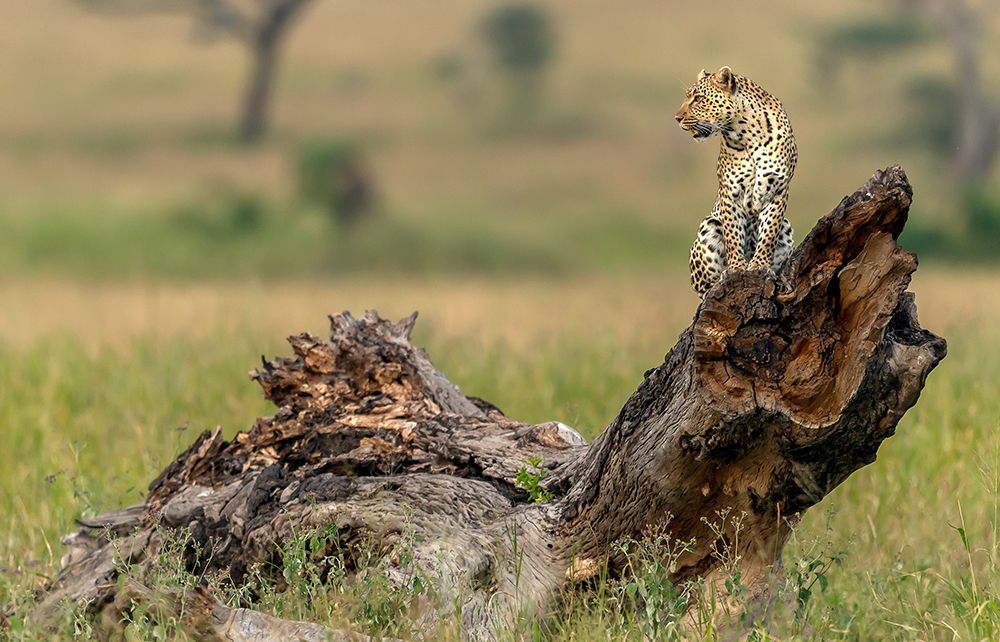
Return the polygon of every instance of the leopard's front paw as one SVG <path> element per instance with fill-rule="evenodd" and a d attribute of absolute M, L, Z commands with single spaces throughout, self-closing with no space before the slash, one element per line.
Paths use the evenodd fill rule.
<path fill-rule="evenodd" d="M 755 258 L 751 260 L 746 269 L 750 271 L 765 270 L 772 273 L 772 267 L 769 261 L 767 261 L 760 259 Z"/>
<path fill-rule="evenodd" d="M 744 271 L 748 269 L 747 265 L 744 259 L 741 258 L 737 261 L 728 261 L 725 271 L 728 273 Z"/>

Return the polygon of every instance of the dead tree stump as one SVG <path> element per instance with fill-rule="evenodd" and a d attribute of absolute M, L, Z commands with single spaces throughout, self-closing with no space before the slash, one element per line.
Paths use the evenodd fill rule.
<path fill-rule="evenodd" d="M 80 530 L 67 537 L 63 570 L 40 597 L 33 617 L 45 619 L 69 599 L 98 611 L 118 608 L 129 583 L 116 581 L 121 559 L 140 568 L 156 554 L 165 532 L 185 527 L 200 546 L 191 571 L 222 570 L 238 585 L 253 564 L 272 558 L 292 532 L 334 525 L 345 551 L 365 536 L 390 544 L 408 530 L 418 534 L 412 560 L 433 583 L 435 594 L 460 605 L 467 637 L 486 640 L 520 614 L 543 615 L 567 586 L 606 564 L 611 574 L 621 570 L 612 545 L 622 537 L 640 537 L 647 524 L 664 523 L 674 539 L 692 542 L 677 564 L 674 581 L 719 581 L 718 545 L 737 546 L 735 533 L 710 527 L 719 514 L 742 514 L 738 556 L 742 581 L 753 595 L 767 599 L 772 573 L 795 519 L 859 468 L 874 461 L 878 447 L 917 400 L 925 379 L 946 353 L 946 341 L 919 327 L 913 295 L 906 292 L 917 258 L 896 245 L 911 203 L 911 187 L 899 166 L 880 171 L 818 223 L 776 278 L 759 271 L 730 274 L 708 294 L 691 324 L 658 367 L 651 369 L 606 430 L 589 446 L 571 429 L 559 423 L 531 425 L 511 420 L 487 402 L 462 395 L 409 340 L 416 315 L 392 324 L 371 311 L 358 320 L 346 312 L 332 317 L 329 341 L 305 334 L 289 338 L 295 356 L 267 361 L 251 374 L 278 410 L 230 441 L 206 431 L 152 482 L 146 503 L 83 521 Z M 319 639 L 333 632 L 306 623 L 288 623 L 244 609 L 230 610 L 201 593 L 188 597 L 202 607 L 186 609 L 192 628 L 225 639 Z M 555 499 L 533 504 L 515 482 L 516 472 L 533 456 L 551 473 L 543 482 Z"/>

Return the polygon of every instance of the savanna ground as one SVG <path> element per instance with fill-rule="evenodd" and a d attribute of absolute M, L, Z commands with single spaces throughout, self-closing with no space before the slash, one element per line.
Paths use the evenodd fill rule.
<path fill-rule="evenodd" d="M 203 429 L 220 425 L 228 436 L 271 411 L 245 373 L 266 355 L 287 354 L 283 336 L 305 330 L 323 334 L 326 313 L 375 307 L 388 317 L 421 310 L 415 340 L 464 392 L 488 399 L 518 420 L 564 420 L 592 439 L 690 321 L 697 302 L 686 281 L 684 252 L 714 190 L 714 144 L 697 146 L 675 129 L 671 116 L 683 88 L 700 68 L 731 64 L 779 95 L 792 115 L 801 153 L 789 214 L 801 237 L 813 221 L 880 167 L 901 162 L 916 188 L 912 225 L 941 232 L 958 219 L 940 159 L 899 142 L 905 108 L 895 78 L 948 68 L 942 50 L 846 66 L 836 85 L 815 75 L 813 36 L 828 23 L 870 10 L 869 3 L 760 3 L 780 20 L 732 1 L 690 8 L 658 1 L 632 0 L 625 12 L 612 3 L 550 2 L 561 40 L 541 110 L 527 126 L 511 127 L 473 31 L 486 4 L 450 1 L 416 13 L 394 2 L 318 1 L 292 36 L 274 105 L 274 131 L 260 146 L 237 145 L 229 132 L 244 59 L 234 44 L 192 45 L 185 19 L 159 16 L 116 21 L 75 10 L 66 0 L 13 0 L 0 5 L 0 227 L 0 431 L 0 615 L 16 609 L 0 636 L 33 637 L 18 628 L 28 594 L 59 568 L 60 536 L 73 529 L 73 518 L 140 501 L 147 483 Z M 806 516 L 786 552 L 786 605 L 761 630 L 773 639 L 1000 639 L 1000 403 L 995 382 L 1000 378 L 1000 274 L 988 266 L 951 266 L 926 259 L 913 281 L 922 324 L 949 340 L 949 354 L 876 462 L 858 472 Z M 292 171 L 297 146 L 325 135 L 349 136 L 363 145 L 380 191 L 378 212 L 348 236 L 295 198 Z M 672 600 L 647 550 L 635 557 L 653 612 L 634 609 L 627 591 L 611 584 L 569 596 L 551 637 L 577 640 L 676 635 L 663 620 Z M 266 595 L 264 608 L 280 614 L 395 634 L 408 596 L 393 596 L 375 586 L 323 588 L 303 579 L 288 596 Z M 735 19 L 768 34 L 765 49 L 751 28 L 718 38 L 717 25 Z M 133 638 L 170 638 L 170 631 L 135 625 Z M 62 636 L 89 637 L 87 622 L 70 621 Z M 289 564 L 303 558 L 290 543 Z"/>

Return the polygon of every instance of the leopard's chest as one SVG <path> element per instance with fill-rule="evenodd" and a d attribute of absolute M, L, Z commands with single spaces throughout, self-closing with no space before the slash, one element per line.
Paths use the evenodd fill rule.
<path fill-rule="evenodd" d="M 761 209 L 787 188 L 787 183 L 790 176 L 787 154 L 775 144 L 759 146 L 741 153 L 722 153 L 719 160 L 719 168 L 720 190 L 725 190 L 729 199 L 736 207 L 733 215 L 743 219 L 755 220 Z"/>

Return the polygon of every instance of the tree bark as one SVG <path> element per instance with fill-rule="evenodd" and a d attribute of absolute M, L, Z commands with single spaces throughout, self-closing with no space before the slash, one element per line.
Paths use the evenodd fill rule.
<path fill-rule="evenodd" d="M 412 562 L 431 582 L 445 614 L 459 604 L 466 636 L 488 640 L 521 615 L 545 615 L 567 587 L 605 569 L 612 577 L 625 571 L 613 544 L 623 538 L 638 538 L 654 523 L 687 545 L 671 578 L 678 586 L 694 581 L 709 589 L 726 579 L 719 550 L 727 549 L 750 598 L 768 602 L 784 545 L 798 517 L 859 468 L 874 461 L 878 447 L 917 399 L 928 374 L 946 354 L 946 341 L 919 327 L 913 295 L 906 292 L 917 258 L 897 246 L 913 193 L 900 167 L 880 171 L 819 221 L 776 278 L 762 272 L 732 273 L 711 290 L 663 363 L 649 371 L 617 416 L 590 447 L 573 429 L 555 422 L 535 425 L 514 421 L 486 402 L 462 395 L 409 340 L 416 315 L 392 324 L 371 311 L 358 320 L 346 312 L 332 317 L 330 341 L 306 334 L 289 338 L 295 356 L 267 361 L 251 374 L 278 410 L 231 440 L 206 431 L 153 481 L 145 504 L 86 520 L 68 539 L 63 569 L 39 600 L 33 616 L 44 621 L 69 599 L 115 617 L 144 588 L 115 581 L 125 562 L 136 570 L 149 563 L 170 531 L 186 527 L 200 548 L 190 561 L 190 571 L 222 570 L 238 586 L 255 563 L 274 559 L 280 542 L 297 532 L 334 525 L 344 552 L 366 537 L 385 543 L 390 579 L 397 565 L 390 550 L 411 532 Z M 205 595 L 179 592 L 173 602 L 190 598 L 206 606 L 183 612 L 221 613 L 189 625 L 201 633 L 221 619 L 230 624 L 207 629 L 219 639 L 279 639 L 289 632 L 250 636 L 268 626 L 303 626 L 242 609 L 247 629 L 233 628 L 234 615 Z M 532 456 L 551 473 L 541 481 L 555 499 L 534 504 L 514 479 Z"/>

